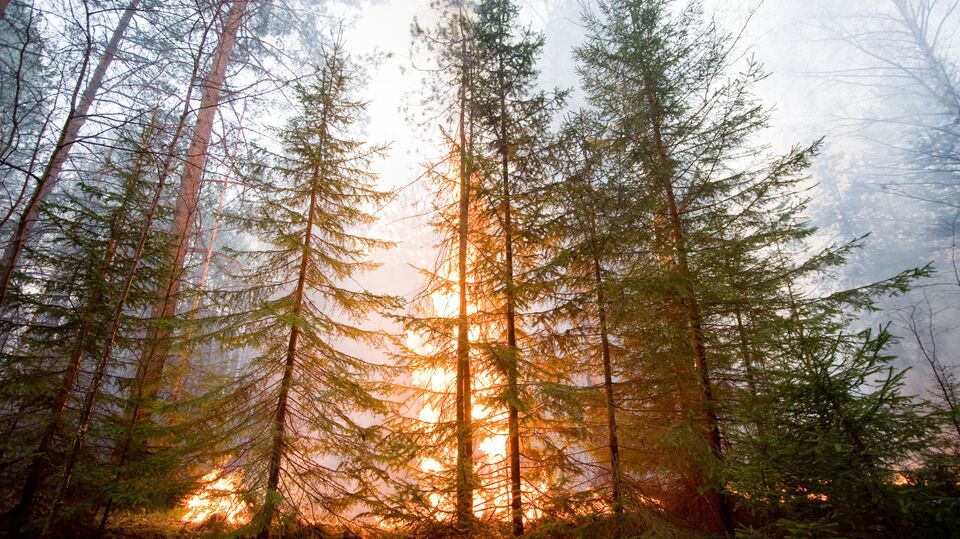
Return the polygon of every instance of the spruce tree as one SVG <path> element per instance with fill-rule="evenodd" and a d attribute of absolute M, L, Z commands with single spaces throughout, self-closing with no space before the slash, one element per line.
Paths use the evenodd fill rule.
<path fill-rule="evenodd" d="M 357 68 L 346 56 L 339 42 L 324 51 L 323 62 L 310 79 L 296 87 L 298 112 L 281 134 L 284 150 L 258 181 L 261 200 L 246 226 L 265 247 L 247 255 L 253 267 L 245 277 L 252 289 L 242 295 L 254 298 L 251 310 L 227 315 L 227 331 L 238 331 L 231 343 L 254 351 L 240 378 L 240 391 L 250 400 L 242 410 L 247 438 L 241 438 L 244 472 L 251 489 L 258 494 L 261 507 L 251 526 L 258 537 L 267 538 L 276 523 L 292 524 L 299 520 L 349 523 L 355 508 L 374 505 L 383 479 L 377 459 L 380 434 L 377 425 L 367 426 L 363 416 L 387 414 L 381 381 L 391 370 L 386 366 L 344 350 L 344 341 L 377 347 L 385 335 L 361 328 L 356 322 L 395 306 L 393 299 L 353 287 L 353 277 L 376 266 L 368 260 L 370 250 L 387 247 L 388 243 L 364 236 L 358 229 L 373 222 L 372 210 L 388 196 L 372 187 L 376 178 L 369 170 L 369 161 L 384 150 L 352 138 L 366 105 L 355 99 Z"/>
<path fill-rule="evenodd" d="M 488 283 L 487 302 L 499 308 L 502 319 L 496 326 L 503 333 L 481 344 L 483 349 L 497 367 L 503 387 L 500 397 L 507 410 L 507 425 L 510 514 L 513 535 L 524 534 L 522 451 L 536 451 L 535 442 L 546 440 L 537 435 L 537 414 L 531 412 L 539 381 L 550 381 L 550 371 L 537 363 L 535 352 L 525 357 L 523 311 L 533 306 L 541 295 L 540 287 L 530 276 L 537 250 L 538 237 L 528 213 L 536 212 L 535 192 L 546 180 L 545 148 L 549 145 L 548 126 L 564 95 L 560 92 L 548 93 L 536 90 L 537 75 L 536 62 L 543 45 L 543 37 L 517 25 L 518 7 L 508 0 L 490 0 L 478 3 L 472 32 L 476 45 L 473 110 L 476 125 L 474 145 L 480 149 L 477 167 L 478 209 L 481 221 L 487 223 L 486 240 L 477 247 L 488 255 L 478 259 L 476 270 L 480 280 Z M 526 413 L 521 422 L 521 409 Z"/>
<path fill-rule="evenodd" d="M 102 164 L 101 172 L 77 184 L 45 208 L 45 227 L 39 229 L 50 242 L 42 248 L 30 246 L 25 252 L 45 271 L 32 286 L 42 289 L 41 301 L 32 306 L 33 322 L 16 330 L 16 344 L 4 358 L 7 371 L 34 379 L 13 397 L 31 408 L 41 406 L 30 414 L 42 420 L 35 424 L 40 438 L 32 440 L 31 429 L 18 429 L 28 451 L 22 486 L 17 493 L 18 502 L 6 516 L 12 529 L 24 528 L 37 513 L 43 499 L 53 499 L 45 528 L 57 527 L 57 513 L 64 498 L 73 497 L 68 489 L 76 469 L 87 457 L 82 453 L 88 432 L 104 441 L 110 440 L 109 421 L 101 421 L 96 415 L 110 417 L 117 384 L 127 366 L 129 343 L 138 343 L 137 337 L 144 324 L 134 313 L 153 298 L 148 289 L 162 271 L 155 258 L 159 242 L 151 239 L 142 249 L 136 242 L 149 226 L 148 214 L 157 210 L 152 204 L 161 187 L 151 180 L 152 162 L 159 138 L 156 121 L 145 126 L 139 139 L 120 139 L 117 146 L 124 149 Z M 132 293 L 124 286 L 133 271 L 136 288 Z M 87 488 L 93 488 L 99 479 L 83 478 Z M 47 492 L 48 479 L 57 486 Z"/>
<path fill-rule="evenodd" d="M 847 537 L 902 536 L 906 534 L 938 535 L 959 517 L 958 506 L 935 501 L 953 490 L 937 483 L 916 479 L 923 475 L 910 471 L 911 465 L 935 444 L 935 418 L 926 412 L 924 403 L 905 392 L 903 378 L 906 372 L 890 365 L 894 358 L 887 351 L 892 337 L 885 327 L 876 332 L 844 333 L 845 324 L 827 312 L 817 300 L 796 301 L 789 315 L 769 329 L 777 332 L 766 336 L 777 344 L 765 350 L 763 375 L 748 399 L 735 411 L 742 428 L 731 431 L 735 443 L 728 469 L 734 491 L 740 493 L 739 504 L 753 512 L 755 532 L 811 537 Z"/>
<path fill-rule="evenodd" d="M 771 344 L 785 334 L 784 313 L 793 311 L 806 286 L 842 263 L 858 240 L 812 252 L 807 243 L 815 230 L 804 220 L 806 170 L 820 143 L 798 146 L 777 157 L 754 139 L 767 125 L 768 115 L 751 94 L 751 87 L 766 75 L 758 64 L 749 60 L 735 77 L 732 39 L 704 18 L 699 1 L 680 6 L 661 0 L 634 2 L 614 0 L 601 3 L 597 14 L 588 16 L 588 41 L 577 52 L 587 96 L 605 130 L 604 143 L 619 164 L 632 202 L 624 225 L 639 242 L 625 266 L 620 317 L 626 350 L 621 369 L 631 382 L 622 398 L 642 404 L 623 417 L 626 425 L 643 418 L 646 429 L 634 428 L 623 444 L 647 449 L 648 455 L 625 465 L 625 474 L 637 473 L 637 485 L 674 523 L 720 533 L 733 534 L 733 500 L 755 499 L 750 489 L 727 491 L 724 471 L 742 463 L 729 463 L 724 450 L 738 451 L 739 441 L 765 438 L 783 419 L 761 413 L 742 417 L 743 410 L 776 410 L 766 397 L 770 382 L 783 391 L 800 379 L 778 382 Z M 842 370 L 830 371 L 848 358 L 868 358 L 886 338 L 870 339 L 863 350 L 832 351 L 829 343 L 845 330 L 848 313 L 871 306 L 877 294 L 902 292 L 911 280 L 928 273 L 924 269 L 906 271 L 891 280 L 829 296 L 819 301 L 818 314 L 795 321 L 806 335 L 816 335 L 817 351 L 824 380 L 850 394 L 855 386 Z M 899 409 L 915 429 L 923 423 L 909 409 L 914 404 L 894 390 L 899 376 L 890 376 L 877 402 Z M 876 361 L 854 360 L 850 370 L 871 377 Z M 870 429 L 892 428 L 900 419 L 877 419 Z M 783 359 L 796 369 L 799 350 L 794 348 Z M 670 457 L 679 450 L 690 462 Z M 692 508 L 682 497 L 699 500 Z"/>
<path fill-rule="evenodd" d="M 632 201 L 625 199 L 616 160 L 606 155 L 604 127 L 588 112 L 580 112 L 567 119 L 552 154 L 553 182 L 544 188 L 539 229 L 543 229 L 542 261 L 536 271 L 538 280 L 547 284 L 542 314 L 538 316 L 540 350 L 552 356 L 569 373 L 565 385 L 555 388 L 569 395 L 565 409 L 554 415 L 554 421 L 564 425 L 561 438 L 584 450 L 582 456 L 574 456 L 580 451 L 568 451 L 564 457 L 572 464 L 563 473 L 576 477 L 602 475 L 607 491 L 599 494 L 592 489 L 601 487 L 596 483 L 582 492 L 567 492 L 567 511 L 576 512 L 576 505 L 603 499 L 615 515 L 623 514 L 625 505 L 624 477 L 617 423 L 624 406 L 619 397 L 621 338 L 618 320 L 618 299 L 631 247 L 635 239 L 623 225 L 624 214 L 633 210 Z M 595 467 L 599 464 L 604 471 L 598 474 Z"/>
<path fill-rule="evenodd" d="M 448 257 L 438 261 L 438 267 L 429 274 L 428 286 L 420 292 L 422 296 L 447 293 L 455 285 L 457 300 L 455 327 L 454 427 L 456 431 L 455 481 L 455 523 L 458 529 L 468 529 L 473 523 L 475 479 L 474 475 L 473 376 L 471 364 L 470 331 L 471 327 L 468 283 L 470 234 L 474 233 L 471 212 L 473 193 L 471 182 L 473 162 L 473 153 L 471 101 L 473 97 L 471 85 L 474 57 L 469 17 L 472 11 L 468 3 L 443 1 L 431 5 L 440 16 L 440 22 L 435 28 L 428 30 L 416 25 L 413 30 L 414 37 L 424 43 L 438 65 L 432 88 L 434 106 L 445 121 L 451 123 L 453 128 L 444 131 L 443 143 L 451 149 L 444 162 L 434 165 L 438 189 L 434 199 L 437 205 L 436 230 L 445 245 L 441 247 Z M 416 316 L 402 318 L 406 326 L 438 351 L 447 351 L 452 328 L 449 321 L 443 319 L 447 313 L 429 312 L 432 323 Z M 418 358 L 419 351 L 407 349 L 405 353 L 407 367 L 415 371 L 447 371 L 447 360 Z M 441 411 L 448 408 L 442 399 L 432 399 L 419 395 L 423 403 Z M 418 425 L 412 430 L 421 431 L 446 428 L 441 421 L 436 425 Z"/>

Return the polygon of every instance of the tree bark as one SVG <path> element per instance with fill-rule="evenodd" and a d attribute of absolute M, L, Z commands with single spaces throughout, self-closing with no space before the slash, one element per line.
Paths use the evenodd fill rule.
<path fill-rule="evenodd" d="M 5 16 L 6 10 L 9 4 L 10 0 L 0 0 L 0 20 L 2 20 Z"/>
<path fill-rule="evenodd" d="M 473 447 L 472 422 L 472 385 L 471 378 L 467 284 L 467 259 L 469 224 L 470 188 L 471 190 L 466 116 L 467 100 L 466 90 L 467 62 L 467 46 L 461 6 L 460 18 L 461 58 L 464 79 L 460 81 L 459 140 L 459 190 L 458 265 L 458 278 L 459 304 L 457 334 L 457 433 L 458 446 L 456 497 L 456 508 L 457 528 L 468 529 L 473 521 Z"/>
<path fill-rule="evenodd" d="M 192 139 L 189 148 L 169 234 L 173 240 L 169 248 L 167 260 L 170 276 L 161 293 L 161 300 L 153 307 L 152 318 L 156 320 L 168 319 L 175 315 L 189 241 L 190 232 L 197 213 L 203 173 L 215 116 L 229 61 L 248 2 L 244 0 L 233 0 L 215 52 L 212 65 L 203 85 L 202 96 Z M 152 398 L 159 390 L 159 384 L 168 350 L 171 331 L 168 327 L 159 327 L 151 331 L 136 382 L 140 398 Z M 138 406 L 139 413 L 134 422 L 146 421 L 150 415 L 149 407 Z"/>
<path fill-rule="evenodd" d="M 55 187 L 73 145 L 77 142 L 79 133 L 87 118 L 91 107 L 101 87 L 107 71 L 115 56 L 118 47 L 141 0 L 131 0 L 122 14 L 92 75 L 83 90 L 78 102 L 76 97 L 86 72 L 86 58 L 77 80 L 71 107 L 63 126 L 59 139 L 37 184 L 34 192 L 23 211 L 17 225 L 0 261 L 0 308 L 6 305 L 13 276 L 20 261 L 25 244 L 32 234 L 38 220 L 40 208 Z M 1 16 L 6 5 L 2 5 L 0 11 Z"/>

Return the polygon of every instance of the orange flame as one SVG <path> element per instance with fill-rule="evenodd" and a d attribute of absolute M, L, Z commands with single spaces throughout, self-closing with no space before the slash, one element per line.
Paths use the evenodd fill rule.
<path fill-rule="evenodd" d="M 248 505 L 238 493 L 240 480 L 238 472 L 225 473 L 221 467 L 205 475 L 201 480 L 205 484 L 187 499 L 184 505 L 187 511 L 181 519 L 182 522 L 201 524 L 213 517 L 220 517 L 228 523 L 234 525 L 244 524 L 250 520 L 251 514 Z"/>
<path fill-rule="evenodd" d="M 477 403 L 485 397 L 492 395 L 504 382 L 494 373 L 474 368 L 472 372 L 472 417 L 475 423 L 483 423 L 483 429 L 474 428 L 475 437 L 474 470 L 483 480 L 475 491 L 474 513 L 482 515 L 486 519 L 509 520 L 510 483 L 507 462 L 508 444 L 506 407 L 488 407 Z M 449 393 L 456 380 L 455 368 L 417 369 L 413 374 L 413 384 L 435 394 Z M 459 314 L 459 296 L 457 291 L 441 289 L 430 294 L 430 307 L 436 316 L 452 318 Z M 422 458 L 419 468 L 428 478 L 441 471 L 455 459 L 455 448 L 450 447 L 443 454 Z M 421 335 L 411 331 L 406 334 L 406 346 L 418 354 L 429 355 L 436 352 L 436 348 Z M 432 404 L 426 401 L 416 413 L 417 418 L 424 423 L 440 423 L 450 412 L 438 409 Z M 455 504 L 449 495 L 433 493 L 428 496 L 433 508 L 449 512 Z M 482 327 L 474 322 L 469 329 L 469 341 L 475 343 L 484 335 L 497 331 L 494 327 Z M 454 257 L 437 271 L 441 277 L 452 280 L 458 275 Z M 539 510 L 526 503 L 524 513 L 526 519 L 539 517 Z M 468 297 L 467 313 L 470 317 L 479 311 L 477 301 Z M 455 155 L 451 160 L 448 178 L 457 184 Z M 468 266 L 477 256 L 475 248 L 470 244 L 467 254 Z M 524 487 L 523 498 L 530 499 L 534 495 Z M 456 342 L 458 329 L 454 327 L 451 339 Z M 459 186 L 452 194 L 459 200 Z"/>

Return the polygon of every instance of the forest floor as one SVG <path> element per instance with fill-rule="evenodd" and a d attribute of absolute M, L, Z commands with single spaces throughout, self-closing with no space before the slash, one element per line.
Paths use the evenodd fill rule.
<path fill-rule="evenodd" d="M 203 524 L 184 523 L 179 519 L 181 511 L 174 511 L 166 513 L 139 513 L 121 514 L 112 519 L 104 534 L 105 539 L 208 539 L 219 538 L 229 535 L 233 528 L 220 521 L 212 519 Z"/>

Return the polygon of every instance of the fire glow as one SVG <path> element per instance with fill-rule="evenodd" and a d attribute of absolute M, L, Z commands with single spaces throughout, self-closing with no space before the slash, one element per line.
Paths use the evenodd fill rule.
<path fill-rule="evenodd" d="M 219 468 L 207 474 L 201 479 L 203 486 L 186 500 L 184 507 L 188 510 L 180 520 L 187 523 L 201 524 L 214 517 L 219 518 L 232 525 L 241 525 L 247 523 L 251 517 L 248 505 L 239 494 L 240 477 L 237 472 L 225 473 L 223 469 Z"/>
<path fill-rule="evenodd" d="M 510 484 L 508 458 L 507 408 L 503 406 L 487 406 L 481 403 L 491 401 L 505 382 L 499 374 L 474 367 L 471 371 L 472 399 L 471 414 L 475 432 L 473 462 L 474 473 L 480 479 L 474 491 L 473 513 L 485 520 L 509 520 Z M 449 394 L 456 383 L 456 370 L 449 368 L 417 369 L 413 374 L 413 383 L 433 394 Z M 430 296 L 430 307 L 436 317 L 455 318 L 459 311 L 459 295 L 454 287 L 434 291 Z M 429 478 L 450 467 L 456 458 L 456 448 L 450 447 L 439 456 L 422 458 L 418 468 Z M 417 419 L 430 425 L 450 420 L 453 411 L 439 408 L 439 404 L 424 402 L 416 413 Z M 426 356 L 436 353 L 436 347 L 414 331 L 406 334 L 406 346 L 417 353 Z M 471 323 L 468 333 L 470 343 L 476 343 L 503 329 L 497 324 L 485 324 Z M 444 512 L 452 512 L 455 504 L 451 495 L 434 492 L 428 496 L 434 509 Z M 457 281 L 456 259 L 452 256 L 438 271 L 439 276 L 449 282 Z M 527 502 L 524 507 L 524 518 L 531 519 L 540 515 L 539 510 Z M 470 318 L 479 311 L 476 299 L 468 297 L 467 314 Z M 467 252 L 468 268 L 477 257 L 474 246 L 470 245 Z M 457 160 L 451 159 L 449 178 L 456 182 Z M 524 487 L 522 496 L 529 501 L 534 494 Z M 452 341 L 456 342 L 458 329 L 453 327 Z M 475 353 L 471 352 L 471 363 L 477 365 Z M 454 194 L 459 201 L 458 188 Z"/>

